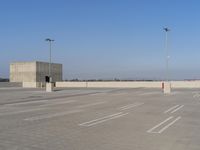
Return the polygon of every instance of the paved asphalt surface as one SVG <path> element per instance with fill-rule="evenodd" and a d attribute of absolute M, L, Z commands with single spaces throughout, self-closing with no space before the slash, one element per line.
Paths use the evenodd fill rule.
<path fill-rule="evenodd" d="M 180 89 L 174 90 L 170 95 L 164 95 L 160 89 L 70 89 L 58 89 L 54 92 L 48 93 L 42 90 L 36 89 L 8 88 L 0 88 L 0 150 L 200 150 L 200 90 L 196 89 Z"/>

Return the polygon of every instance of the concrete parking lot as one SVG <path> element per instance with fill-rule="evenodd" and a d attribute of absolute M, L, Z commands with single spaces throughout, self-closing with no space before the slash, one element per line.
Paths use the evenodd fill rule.
<path fill-rule="evenodd" d="M 0 150 L 199 150 L 200 144 L 200 108 L 200 89 L 177 89 L 168 95 L 164 95 L 160 89 L 146 89 L 142 88 L 134 89 L 72 89 L 56 89 L 56 91 L 51 93 L 47 93 L 43 90 L 37 89 L 24 89 L 15 87 L 13 88 L 0 88 Z"/>

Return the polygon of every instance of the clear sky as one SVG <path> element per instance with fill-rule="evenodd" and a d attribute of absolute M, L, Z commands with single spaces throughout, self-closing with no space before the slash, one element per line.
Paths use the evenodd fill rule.
<path fill-rule="evenodd" d="M 33 61 L 37 60 L 44 61 L 48 61 L 48 43 L 44 42 L 45 38 L 51 38 L 55 39 L 53 46 L 53 62 L 63 63 L 64 79 L 70 79 L 74 78 L 85 79 L 111 79 L 115 78 L 126 79 L 163 79 L 165 72 L 165 46 L 164 48 L 165 34 L 162 27 L 168 26 L 171 30 L 169 34 L 170 70 L 171 79 L 177 79 L 200 78 L 200 1 L 198 0 L 1 0 L 0 7 L 0 77 L 9 77 L 9 63 L 15 61 Z"/>

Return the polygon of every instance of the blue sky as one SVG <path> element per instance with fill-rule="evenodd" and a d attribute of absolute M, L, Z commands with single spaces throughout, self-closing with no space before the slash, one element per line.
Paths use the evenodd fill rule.
<path fill-rule="evenodd" d="M 199 17 L 200 13 L 200 1 L 196 0 L 100 0 L 16 0 L 1 0 L 0 11 L 0 77 L 9 77 L 9 63 L 15 61 L 33 61 L 37 60 L 44 61 L 48 61 L 48 44 L 43 40 L 48 37 L 55 39 L 53 46 L 53 62 L 63 63 L 64 79 L 71 79 L 75 78 L 84 79 L 111 79 L 115 78 L 126 79 L 163 79 L 165 72 L 165 49 L 164 44 L 165 38 L 165 34 L 162 28 L 166 26 L 172 29 L 169 34 L 170 68 L 170 73 L 171 79 L 179 79 L 200 78 L 200 21 Z"/>

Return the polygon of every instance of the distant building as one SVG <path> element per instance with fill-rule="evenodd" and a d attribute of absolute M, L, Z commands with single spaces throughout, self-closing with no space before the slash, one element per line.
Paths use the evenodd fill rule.
<path fill-rule="evenodd" d="M 15 62 L 10 64 L 10 82 L 45 82 L 45 76 L 48 76 L 49 74 L 49 63 L 45 62 L 41 62 L 35 61 L 37 62 Z M 58 81 L 62 81 L 62 64 L 52 63 L 51 66 L 51 73 L 52 81 L 54 82 Z"/>

